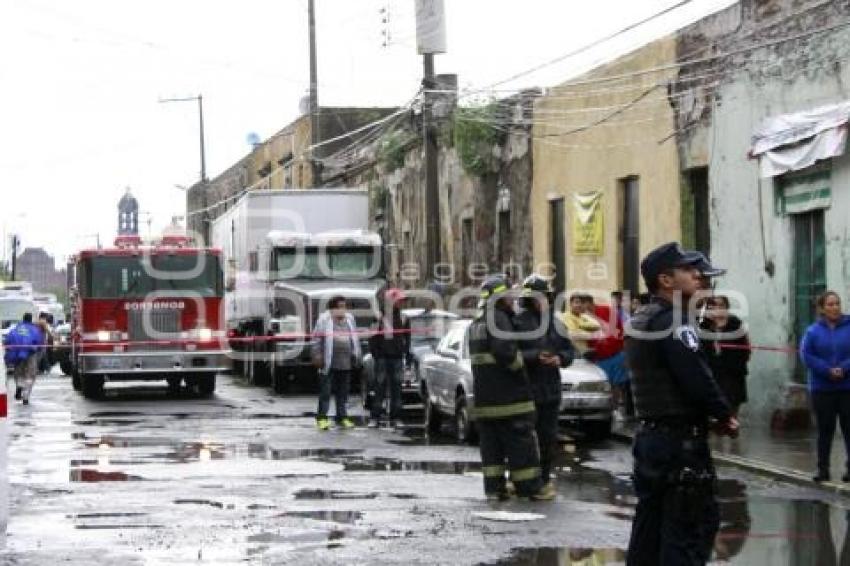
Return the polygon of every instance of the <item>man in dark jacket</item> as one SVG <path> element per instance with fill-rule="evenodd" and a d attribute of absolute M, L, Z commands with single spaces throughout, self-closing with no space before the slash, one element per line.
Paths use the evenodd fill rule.
<path fill-rule="evenodd" d="M 555 493 L 544 493 L 540 476 L 539 451 L 535 430 L 535 409 L 533 397 L 521 354 L 518 347 L 511 303 L 507 295 L 508 289 L 503 276 L 490 276 L 482 284 L 478 315 L 469 327 L 469 347 L 473 377 L 474 406 L 472 414 L 476 421 L 479 434 L 485 495 L 490 500 L 503 500 L 510 497 L 505 476 L 507 470 L 518 495 L 536 500 L 552 499 Z"/>
<path fill-rule="evenodd" d="M 557 452 L 557 439 L 562 388 L 560 373 L 560 368 L 567 367 L 572 363 L 575 353 L 568 336 L 568 330 L 554 313 L 549 282 L 539 274 L 532 274 L 523 281 L 523 295 L 520 300 L 521 311 L 515 318 L 516 329 L 522 333 L 519 344 L 532 389 L 536 408 L 536 429 L 540 451 L 541 475 L 545 491 L 554 494 L 555 488 L 551 481 L 554 459 Z"/>
<path fill-rule="evenodd" d="M 390 396 L 389 426 L 397 426 L 402 410 L 401 384 L 404 363 L 410 361 L 410 323 L 401 315 L 401 306 L 406 297 L 400 289 L 390 288 L 384 294 L 385 309 L 379 321 L 376 333 L 369 339 L 369 348 L 374 360 L 374 397 L 371 402 L 370 409 L 371 417 L 370 426 L 378 426 L 383 415 L 384 403 L 388 387 Z"/>

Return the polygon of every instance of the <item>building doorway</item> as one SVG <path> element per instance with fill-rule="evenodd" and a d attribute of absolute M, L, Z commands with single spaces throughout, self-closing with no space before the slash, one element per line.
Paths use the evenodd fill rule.
<path fill-rule="evenodd" d="M 553 282 L 553 289 L 556 294 L 561 293 L 565 290 L 566 282 L 566 258 L 565 250 L 566 246 L 565 237 L 565 207 L 563 198 L 558 198 L 549 201 L 550 211 L 550 233 L 551 237 L 550 246 L 550 262 L 555 268 L 555 272 Z"/>

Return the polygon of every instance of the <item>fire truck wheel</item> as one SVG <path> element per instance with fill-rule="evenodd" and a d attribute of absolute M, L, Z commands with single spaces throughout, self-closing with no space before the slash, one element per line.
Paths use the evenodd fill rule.
<path fill-rule="evenodd" d="M 179 393 L 181 385 L 182 378 L 176 377 L 167 378 L 168 388 L 170 393 L 174 394 Z"/>
<path fill-rule="evenodd" d="M 207 397 L 212 396 L 215 390 L 216 384 L 216 379 L 215 375 L 211 375 L 207 376 L 201 376 L 197 377 L 197 387 L 198 395 L 202 397 Z"/>
<path fill-rule="evenodd" d="M 91 375 L 87 376 L 81 376 L 81 380 L 82 392 L 85 397 L 89 399 L 99 399 L 103 396 L 104 386 L 104 378 L 101 376 L 94 376 Z"/>

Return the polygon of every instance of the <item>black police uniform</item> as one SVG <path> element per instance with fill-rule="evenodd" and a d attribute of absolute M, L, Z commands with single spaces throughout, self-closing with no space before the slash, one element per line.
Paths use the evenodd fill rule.
<path fill-rule="evenodd" d="M 484 478 L 485 496 L 502 497 L 507 494 L 505 477 L 506 465 L 518 496 L 534 496 L 541 488 L 538 445 L 535 430 L 535 409 L 530 386 L 516 340 L 509 336 L 497 336 L 488 329 L 488 317 L 496 330 L 509 334 L 516 331 L 513 320 L 513 315 L 498 305 L 484 309 L 469 327 L 469 345 L 473 376 L 474 407 L 472 413 L 477 425 Z"/>
<path fill-rule="evenodd" d="M 572 362 L 576 353 L 568 337 L 568 330 L 551 309 L 541 312 L 528 307 L 513 318 L 518 332 L 531 334 L 537 332 L 539 336 L 519 340 L 519 345 L 530 382 L 537 415 L 536 428 L 540 449 L 541 477 L 544 482 L 549 481 L 557 451 L 557 441 L 560 407 L 562 396 L 562 386 L 559 368 L 539 363 L 539 353 L 546 352 L 560 357 L 562 367 L 568 367 Z"/>
<path fill-rule="evenodd" d="M 703 564 L 708 561 L 719 524 L 719 513 L 716 498 L 716 477 L 708 443 L 709 416 L 726 423 L 731 413 L 700 351 L 697 332 L 688 322 L 687 313 L 675 314 L 672 303 L 654 296 L 652 304 L 640 308 L 629 322 L 625 350 L 631 377 L 636 412 L 641 425 L 634 442 L 634 487 L 638 498 L 627 558 L 627 565 L 658 565 Z"/>

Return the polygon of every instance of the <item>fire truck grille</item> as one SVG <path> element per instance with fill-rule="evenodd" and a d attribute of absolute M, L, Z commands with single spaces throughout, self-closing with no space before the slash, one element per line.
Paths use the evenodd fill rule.
<path fill-rule="evenodd" d="M 171 310 L 155 311 L 129 311 L 128 316 L 128 335 L 131 342 L 136 341 L 150 342 L 150 341 L 178 339 L 180 331 L 180 312 Z M 133 345 L 132 349 L 138 351 L 153 351 L 174 349 L 175 345 L 167 344 L 155 344 L 148 343 Z"/>

